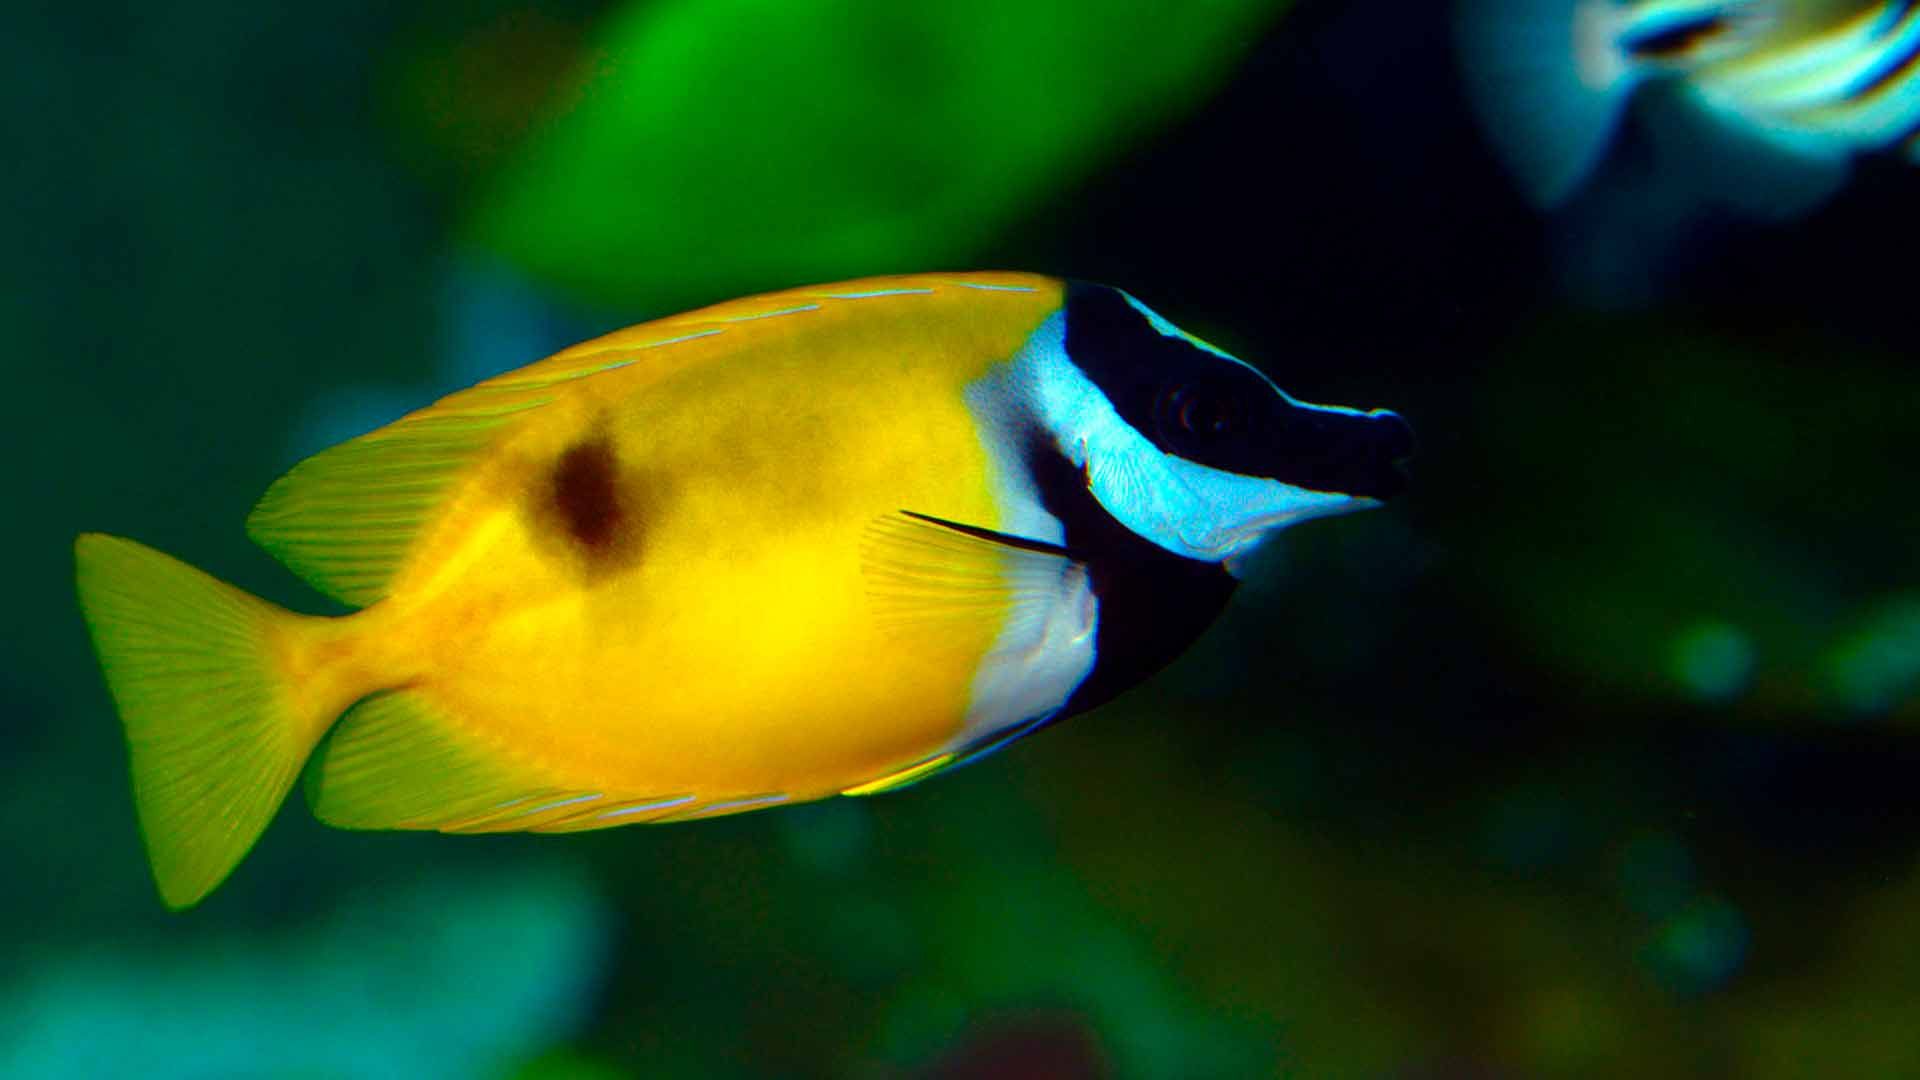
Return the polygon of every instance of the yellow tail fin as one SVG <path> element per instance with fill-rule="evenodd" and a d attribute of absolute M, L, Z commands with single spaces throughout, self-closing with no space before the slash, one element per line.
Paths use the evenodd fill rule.
<path fill-rule="evenodd" d="M 301 618 L 136 542 L 99 534 L 82 534 L 75 545 L 79 600 L 128 738 L 136 806 L 156 882 L 166 904 L 178 910 L 197 903 L 226 877 L 249 850 L 286 796 L 319 736 L 334 717 L 300 716 L 272 651 L 275 634 Z"/>

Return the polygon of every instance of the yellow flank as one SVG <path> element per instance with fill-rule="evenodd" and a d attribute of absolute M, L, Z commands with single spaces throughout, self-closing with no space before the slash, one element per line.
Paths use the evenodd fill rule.
<path fill-rule="evenodd" d="M 338 618 L 305 617 L 276 607 L 131 540 L 86 533 L 74 545 L 79 599 L 127 733 L 136 805 L 160 894 L 174 908 L 197 904 L 245 855 L 304 768 L 310 802 L 324 820 L 347 827 L 562 831 L 729 813 L 843 792 L 868 793 L 908 783 L 952 760 L 976 675 L 1019 593 L 1014 551 L 901 513 L 996 529 L 1003 523 L 983 434 L 965 402 L 968 385 L 1013 355 L 1063 300 L 1059 282 L 1020 274 L 963 274 L 871 279 L 752 298 L 620 331 L 483 383 L 302 462 L 269 489 L 248 519 L 248 533 L 317 587 L 364 610 Z"/>
<path fill-rule="evenodd" d="M 863 580 L 860 539 L 878 517 L 904 509 L 994 529 L 1000 522 L 981 434 L 963 399 L 966 385 L 1012 355 L 1061 300 L 1057 282 L 1017 274 L 875 279 L 759 297 L 617 332 L 448 399 L 401 424 L 472 410 L 476 395 L 544 399 L 510 418 L 449 482 L 385 584 L 383 601 L 314 632 L 295 660 L 317 686 L 353 670 L 366 691 L 401 689 L 442 721 L 471 754 L 495 754 L 510 775 L 536 776 L 546 791 L 595 794 L 605 803 L 692 795 L 683 812 L 762 795 L 814 798 L 870 783 L 950 748 L 980 659 L 1002 627 L 991 619 L 927 642 L 904 642 L 874 621 Z M 328 800 L 323 773 L 314 797 L 323 814 Z"/>

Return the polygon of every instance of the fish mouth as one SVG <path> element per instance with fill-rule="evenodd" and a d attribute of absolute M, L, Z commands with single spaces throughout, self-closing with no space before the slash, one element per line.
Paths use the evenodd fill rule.
<path fill-rule="evenodd" d="M 1328 449 L 1315 485 L 1277 480 L 1286 489 L 1273 508 L 1253 515 L 1225 532 L 1216 548 L 1228 559 L 1246 553 L 1276 531 L 1310 520 L 1372 509 L 1403 493 L 1409 485 L 1407 466 L 1417 450 L 1413 429 L 1401 416 L 1387 409 L 1352 415 L 1341 437 Z"/>
<path fill-rule="evenodd" d="M 1343 495 L 1384 500 L 1400 494 L 1408 484 L 1404 466 L 1415 455 L 1416 441 L 1412 427 L 1398 414 L 1386 409 L 1363 412 L 1320 406 L 1298 406 L 1292 423 L 1281 429 L 1269 449 L 1271 464 L 1265 475 L 1300 490 L 1328 497 Z"/>
<path fill-rule="evenodd" d="M 1344 494 L 1373 500 L 1375 505 L 1402 494 L 1409 484 L 1407 467 L 1417 450 L 1416 437 L 1410 424 L 1398 414 L 1388 410 L 1377 410 L 1366 415 L 1366 425 L 1340 449 L 1335 473 L 1341 482 L 1327 494 Z"/>
<path fill-rule="evenodd" d="M 1230 534 L 1240 546 L 1258 542 L 1263 536 L 1303 521 L 1376 508 L 1403 493 L 1409 485 L 1407 467 L 1417 451 L 1417 442 L 1412 426 L 1397 413 L 1383 409 L 1361 414 L 1348 414 L 1348 423 L 1337 440 L 1325 450 L 1321 470 L 1311 485 L 1282 481 L 1299 494 L 1271 511 L 1251 517 Z"/>

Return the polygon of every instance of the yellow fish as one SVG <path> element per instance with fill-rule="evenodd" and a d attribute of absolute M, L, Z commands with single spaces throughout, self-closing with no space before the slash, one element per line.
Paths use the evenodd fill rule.
<path fill-rule="evenodd" d="M 239 863 L 305 767 L 309 804 L 324 822 L 350 828 L 560 832 L 693 818 L 902 786 L 1100 702 L 1151 673 L 1197 637 L 1233 591 L 1232 566 L 1272 531 L 1299 520 L 1370 506 L 1397 489 L 1411 434 L 1397 416 L 1299 404 L 1251 367 L 1176 329 L 1122 291 L 1020 273 L 887 277 L 769 294 L 621 330 L 484 382 L 302 462 L 270 488 L 247 520 L 250 535 L 310 583 L 360 610 L 334 619 L 287 612 L 130 540 L 85 533 L 76 543 L 79 597 L 128 736 L 136 804 L 160 894 L 174 908 L 197 903 Z"/>

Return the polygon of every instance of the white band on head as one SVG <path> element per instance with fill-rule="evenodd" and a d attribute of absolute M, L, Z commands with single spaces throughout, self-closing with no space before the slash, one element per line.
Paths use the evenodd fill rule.
<path fill-rule="evenodd" d="M 1085 471 L 1090 489 L 1105 511 L 1134 533 L 1179 556 L 1207 562 L 1225 562 L 1247 553 L 1271 532 L 1303 520 L 1377 506 L 1375 499 L 1299 488 L 1271 478 L 1254 477 L 1217 469 L 1165 453 L 1121 418 L 1103 392 L 1065 354 L 1065 312 L 1056 312 L 1032 334 L 1003 377 L 1067 460 Z M 1171 326 L 1149 313 L 1157 328 Z"/>

